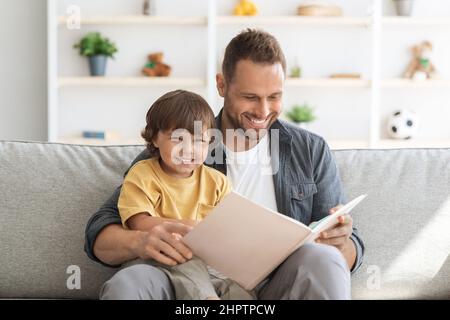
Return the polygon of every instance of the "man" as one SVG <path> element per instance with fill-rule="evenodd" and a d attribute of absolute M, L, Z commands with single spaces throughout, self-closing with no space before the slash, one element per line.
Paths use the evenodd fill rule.
<path fill-rule="evenodd" d="M 321 137 L 277 119 L 281 112 L 282 96 L 286 70 L 285 57 L 276 39 L 268 33 L 247 29 L 232 39 L 226 49 L 221 73 L 216 76 L 218 93 L 224 98 L 224 105 L 216 120 L 217 126 L 223 134 L 223 144 L 219 143 L 211 154 L 214 159 L 223 158 L 224 162 L 215 161 L 210 165 L 230 177 L 234 190 L 263 205 L 307 224 L 320 219 L 336 210 L 345 200 L 336 164 L 326 143 Z M 92 216 L 87 225 L 85 250 L 91 259 L 109 265 L 127 264 L 102 287 L 101 299 L 174 299 L 174 294 L 170 282 L 163 272 L 147 264 L 144 260 L 153 259 L 166 264 L 182 263 L 193 256 L 191 251 L 172 233 L 185 234 L 193 227 L 186 223 L 168 222 L 145 232 L 126 230 L 121 226 L 116 202 L 120 192 L 120 186 L 108 201 Z M 344 215 L 338 225 L 322 233 L 317 243 L 304 245 L 294 252 L 256 288 L 258 299 L 350 299 L 350 271 L 354 272 L 361 264 L 365 246 L 355 230 L 350 215 Z M 256 151 L 270 162 L 274 174 L 268 175 L 264 167 L 250 162 Z M 250 134 L 243 143 L 235 143 L 239 135 L 227 136 L 226 132 L 231 129 L 256 132 L 252 139 Z M 147 151 L 143 151 L 134 162 L 150 157 Z M 275 143 L 272 137 L 278 137 L 278 148 L 269 147 Z M 236 158 L 243 160 L 236 162 Z"/>

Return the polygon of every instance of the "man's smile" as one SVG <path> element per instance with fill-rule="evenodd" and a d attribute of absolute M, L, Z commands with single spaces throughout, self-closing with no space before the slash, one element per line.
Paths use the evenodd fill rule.
<path fill-rule="evenodd" d="M 248 121 L 246 122 L 250 125 L 248 127 L 255 129 L 263 129 L 267 127 L 267 124 L 270 118 L 270 114 L 268 117 L 264 118 L 259 118 L 246 114 L 243 115 L 243 117 Z"/>

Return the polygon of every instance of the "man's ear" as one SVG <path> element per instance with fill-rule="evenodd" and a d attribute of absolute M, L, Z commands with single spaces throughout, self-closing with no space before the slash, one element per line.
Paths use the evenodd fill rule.
<path fill-rule="evenodd" d="M 226 85 L 225 80 L 223 74 L 219 73 L 217 74 L 216 75 L 216 84 L 218 92 L 221 97 L 224 97 L 226 89 Z"/>

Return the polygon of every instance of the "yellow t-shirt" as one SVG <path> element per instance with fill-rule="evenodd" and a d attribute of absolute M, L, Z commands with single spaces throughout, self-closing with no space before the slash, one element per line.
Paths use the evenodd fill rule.
<path fill-rule="evenodd" d="M 156 217 L 176 219 L 181 219 L 202 220 L 231 190 L 231 186 L 227 177 L 220 172 L 212 168 L 202 165 L 195 170 L 189 178 L 175 178 L 165 173 L 162 169 L 159 163 L 159 158 L 151 158 L 153 159 L 144 160 L 137 162 L 129 171 L 124 180 L 119 198 L 118 206 L 123 226 L 126 227 L 126 221 L 131 217 L 139 213 L 146 212 L 152 216 Z"/>

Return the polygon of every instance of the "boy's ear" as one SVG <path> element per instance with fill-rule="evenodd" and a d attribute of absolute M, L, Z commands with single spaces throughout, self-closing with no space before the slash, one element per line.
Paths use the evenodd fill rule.
<path fill-rule="evenodd" d="M 152 141 L 152 145 L 156 148 L 160 148 L 159 147 L 157 143 L 157 140 L 158 134 L 154 134 L 151 143 Z"/>
<path fill-rule="evenodd" d="M 224 97 L 226 89 L 226 85 L 225 80 L 223 74 L 219 73 L 217 74 L 216 75 L 216 84 L 218 92 L 221 97 Z"/>

